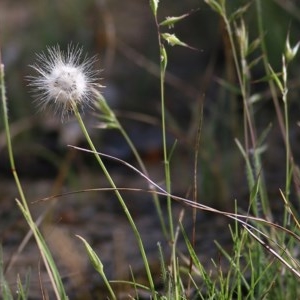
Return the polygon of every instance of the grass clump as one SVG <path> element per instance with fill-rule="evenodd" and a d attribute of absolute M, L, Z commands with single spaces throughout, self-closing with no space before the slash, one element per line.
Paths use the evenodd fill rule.
<path fill-rule="evenodd" d="M 128 299 L 294 299 L 299 293 L 300 266 L 297 255 L 299 244 L 299 219 L 297 209 L 299 197 L 299 169 L 294 159 L 291 135 L 290 94 L 290 69 L 297 55 L 299 43 L 292 45 L 288 31 L 282 53 L 280 70 L 276 71 L 269 61 L 260 0 L 246 1 L 234 9 L 227 0 L 205 0 L 206 5 L 218 15 L 230 56 L 227 60 L 228 76 L 217 80 L 220 96 L 227 97 L 231 110 L 229 114 L 228 130 L 225 135 L 230 139 L 228 148 L 233 147 L 243 165 L 247 190 L 247 205 L 240 205 L 240 200 L 236 199 L 232 210 L 225 210 L 221 204 L 218 209 L 199 200 L 208 195 L 200 190 L 207 191 L 203 183 L 220 181 L 220 186 L 226 186 L 229 167 L 236 165 L 236 156 L 223 163 L 228 167 L 215 171 L 213 162 L 206 160 L 211 157 L 208 148 L 217 151 L 216 143 L 207 133 L 215 133 L 219 127 L 217 117 L 207 118 L 203 102 L 195 104 L 193 108 L 195 116 L 193 127 L 193 155 L 192 184 L 187 189 L 187 197 L 176 195 L 172 178 L 172 163 L 178 149 L 177 142 L 168 143 L 168 122 L 177 123 L 170 117 L 166 103 L 166 86 L 169 55 L 173 47 L 182 47 L 187 51 L 198 51 L 194 47 L 182 41 L 175 34 L 177 25 L 195 12 L 166 17 L 162 22 L 159 16 L 161 2 L 150 0 L 150 8 L 156 28 L 158 41 L 160 108 L 164 183 L 154 182 L 137 148 L 102 94 L 98 82 L 98 73 L 91 70 L 96 58 L 81 60 L 82 48 L 70 46 L 65 54 L 58 47 L 48 48 L 49 56 L 40 54 L 38 64 L 32 67 L 38 72 L 37 76 L 30 77 L 30 85 L 35 88 L 37 99 L 44 110 L 53 105 L 55 112 L 61 115 L 63 123 L 71 114 L 75 117 L 89 148 L 69 146 L 74 150 L 93 156 L 110 187 L 85 190 L 80 192 L 110 191 L 114 194 L 132 230 L 143 264 L 146 279 L 139 280 L 135 270 L 130 269 L 131 280 L 110 279 L 100 256 L 84 236 L 74 233 L 83 244 L 92 265 L 104 282 L 105 290 L 101 292 L 100 298 L 119 299 L 123 291 L 117 292 L 116 286 L 128 287 Z M 16 202 L 34 237 L 53 289 L 53 293 L 57 299 L 69 299 L 61 273 L 47 243 L 47 237 L 39 228 L 40 223 L 34 220 L 19 178 L 14 159 L 5 88 L 4 65 L 1 64 L 1 89 L 2 111 L 10 165 L 19 195 Z M 157 259 L 160 265 L 159 279 L 153 269 L 145 245 L 145 240 L 124 196 L 127 191 L 152 195 L 165 243 L 157 242 Z M 276 187 L 282 206 L 281 214 L 274 215 L 265 158 L 271 150 L 269 137 L 273 126 L 270 121 L 262 122 L 265 117 L 258 108 L 267 92 L 271 99 L 284 147 L 284 185 Z M 101 128 L 118 130 L 132 151 L 138 167 L 117 157 L 103 153 L 97 149 L 80 113 L 85 106 L 93 107 L 94 112 L 101 122 Z M 231 234 L 232 246 L 229 250 L 217 239 L 215 243 L 219 253 L 219 261 L 212 259 L 211 267 L 207 267 L 197 249 L 197 237 L 202 234 L 198 231 L 199 215 L 203 211 L 210 215 L 217 215 L 228 220 L 229 226 L 223 229 Z M 106 159 L 112 160 L 146 180 L 147 188 L 125 188 L 117 185 L 106 163 Z M 13 299 L 13 293 L 5 277 L 5 269 L 1 255 L 0 273 L 2 299 Z M 18 276 L 17 281 L 18 299 L 30 299 L 30 279 L 23 284 Z M 249 11 L 255 18 L 258 30 L 252 39 L 253 31 L 249 32 Z M 198 178 L 207 175 L 201 168 L 206 163 L 215 176 L 202 179 Z M 191 211 L 191 229 L 187 231 L 184 215 Z M 185 252 L 179 246 L 180 238 L 184 241 Z M 52 195 L 45 200 L 52 200 L 62 195 Z M 258 83 L 262 84 L 263 89 L 255 88 Z M 41 283 L 42 296 L 46 297 Z M 237 107 L 241 108 L 240 113 L 235 112 Z M 178 204 L 182 209 L 178 214 Z M 209 227 L 215 227 L 213 221 Z"/>

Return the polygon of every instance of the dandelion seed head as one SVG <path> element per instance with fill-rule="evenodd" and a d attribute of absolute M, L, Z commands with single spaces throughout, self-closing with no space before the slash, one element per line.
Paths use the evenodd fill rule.
<path fill-rule="evenodd" d="M 61 66 L 55 66 L 48 78 L 49 90 L 49 96 L 54 99 L 61 102 L 67 102 L 70 98 L 75 99 L 83 99 L 86 89 L 86 81 L 85 77 L 82 72 L 78 72 L 76 67 L 65 65 Z"/>
<path fill-rule="evenodd" d="M 37 60 L 35 64 L 30 66 L 37 72 L 37 76 L 29 76 L 28 78 L 35 94 L 35 100 L 40 109 L 45 110 L 52 107 L 55 113 L 60 113 L 62 118 L 72 112 L 75 107 L 82 109 L 86 106 L 91 106 L 95 98 L 94 90 L 102 86 L 96 82 L 99 80 L 99 71 L 94 71 L 92 67 L 96 60 L 96 57 L 89 58 L 82 56 L 82 48 L 77 46 L 69 45 L 67 51 L 63 52 L 59 46 L 48 47 L 46 52 L 37 55 Z"/>

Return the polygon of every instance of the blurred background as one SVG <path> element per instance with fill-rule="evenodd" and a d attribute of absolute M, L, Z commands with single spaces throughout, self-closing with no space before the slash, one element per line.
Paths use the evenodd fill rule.
<path fill-rule="evenodd" d="M 29 176 L 41 177 L 57 175 L 57 164 L 53 163 L 54 155 L 66 152 L 66 144 L 79 144 L 82 137 L 76 124 L 72 119 L 64 124 L 50 114 L 38 113 L 25 77 L 34 73 L 29 66 L 35 62 L 36 54 L 46 50 L 47 46 L 59 45 L 64 50 L 69 43 L 81 45 L 88 56 L 98 55 L 98 61 L 94 67 L 102 70 L 103 93 L 110 106 L 116 110 L 120 119 L 141 152 L 147 157 L 160 160 L 159 153 L 161 148 L 160 119 L 159 61 L 156 28 L 148 1 L 107 1 L 103 0 L 71 1 L 2 1 L 0 5 L 2 59 L 5 65 L 7 90 L 10 118 L 15 137 L 14 144 L 16 155 L 22 157 L 19 161 L 19 172 Z M 165 0 L 159 5 L 159 20 L 187 13 L 191 14 L 172 29 L 161 28 L 167 32 L 174 33 L 183 41 L 199 51 L 194 51 L 188 48 L 167 46 L 168 56 L 168 66 L 166 80 L 166 102 L 168 130 L 171 137 L 170 142 L 178 140 L 177 152 L 192 162 L 194 158 L 195 131 L 200 117 L 200 106 L 204 112 L 201 150 L 203 181 L 203 188 L 209 203 L 227 201 L 231 198 L 234 182 L 240 187 L 240 170 L 235 171 L 240 156 L 232 142 L 234 137 L 240 138 L 243 133 L 241 129 L 242 103 L 237 95 L 220 88 L 222 80 L 236 85 L 233 63 L 228 46 L 224 25 L 217 15 L 202 1 L 189 0 L 183 3 Z M 262 1 L 263 20 L 270 63 L 275 71 L 281 71 L 281 54 L 289 31 L 292 45 L 298 43 L 300 15 L 297 1 Z M 256 105 L 258 122 L 262 129 L 272 122 L 276 131 L 276 117 L 267 84 L 254 82 L 264 74 L 262 64 L 258 64 L 253 73 L 253 93 L 263 93 L 263 99 Z M 127 159 L 131 153 L 121 137 L 111 130 L 103 131 L 92 129 L 91 133 L 103 151 L 107 148 L 110 154 Z M 257 37 L 256 5 L 252 2 L 245 17 L 250 41 Z M 9 171 L 2 137 L 1 143 L 0 176 Z M 290 80 L 293 87 L 297 86 L 299 69 L 296 61 L 290 68 Z M 292 112 L 299 111 L 296 90 L 290 89 Z M 242 0 L 228 3 L 228 11 L 233 11 L 249 1 Z M 147 115 L 149 124 L 132 119 L 142 119 L 137 113 Z M 95 125 L 88 112 L 84 114 L 91 128 Z M 188 175 L 183 185 L 184 191 L 191 179 Z M 224 178 L 224 172 L 232 174 Z M 220 186 L 216 189 L 216 178 Z"/>
<path fill-rule="evenodd" d="M 99 169 L 89 155 L 72 151 L 67 144 L 86 146 L 80 131 L 72 118 L 62 123 L 60 118 L 38 112 L 25 77 L 34 73 L 29 66 L 35 62 L 36 54 L 46 50 L 47 46 L 59 45 L 64 50 L 70 42 L 80 45 L 88 56 L 97 55 L 98 59 L 95 68 L 101 69 L 103 94 L 139 150 L 154 180 L 161 182 L 164 177 L 163 170 L 160 119 L 159 56 L 156 25 L 148 1 L 134 0 L 91 0 L 35 1 L 1 0 L 0 5 L 0 42 L 2 61 L 5 66 L 5 75 L 10 121 L 17 166 L 30 202 L 57 193 L 105 185 L 105 180 L 98 177 Z M 193 183 L 193 169 L 197 128 L 202 118 L 201 140 L 199 150 L 199 195 L 202 203 L 231 211 L 237 198 L 241 207 L 247 207 L 248 193 L 242 158 L 234 142 L 235 137 L 243 139 L 242 102 L 238 95 L 222 87 L 222 80 L 233 84 L 237 82 L 223 22 L 203 1 L 190 0 L 182 1 L 160 0 L 158 13 L 160 22 L 169 16 L 191 14 L 172 29 L 162 28 L 167 32 L 173 33 L 184 42 L 198 50 L 181 47 L 166 46 L 168 54 L 168 65 L 166 79 L 166 104 L 169 147 L 177 141 L 171 164 L 174 193 L 183 196 L 188 195 Z M 261 63 L 253 71 L 253 93 L 261 93 L 262 99 L 255 107 L 255 115 L 260 133 L 272 124 L 267 142 L 269 151 L 264 160 L 270 195 L 278 199 L 278 188 L 284 185 L 284 148 L 267 83 L 254 81 L 265 75 Z M 267 0 L 262 2 L 263 24 L 270 63 L 275 71 L 281 71 L 281 58 L 288 32 L 292 46 L 300 40 L 300 5 L 297 0 Z M 0 192 L 1 240 L 15 249 L 25 232 L 13 199 L 17 196 L 7 158 L 2 122 L 0 128 Z M 84 223 L 92 218 L 115 222 L 122 214 L 110 198 L 99 201 L 99 196 L 91 193 L 69 198 L 56 205 L 53 215 L 54 221 L 69 225 Z M 100 130 L 96 128 L 97 120 L 93 111 L 86 111 L 84 117 L 95 142 L 101 151 L 135 164 L 130 151 L 120 134 L 112 130 Z M 299 161 L 299 77 L 299 55 L 290 67 L 290 79 L 291 137 L 296 162 Z M 111 161 L 106 161 L 119 186 L 134 187 L 145 186 L 145 182 L 127 169 Z M 237 0 L 228 2 L 228 11 L 233 11 L 244 4 L 251 3 L 245 17 L 250 41 L 257 37 L 256 1 Z M 140 216 L 149 210 L 149 201 L 136 202 L 139 197 L 131 195 L 134 214 Z M 46 209 L 47 205 L 32 205 L 37 217 Z M 98 216 L 99 210 L 108 214 Z M 118 230 L 125 226 L 122 222 Z"/>

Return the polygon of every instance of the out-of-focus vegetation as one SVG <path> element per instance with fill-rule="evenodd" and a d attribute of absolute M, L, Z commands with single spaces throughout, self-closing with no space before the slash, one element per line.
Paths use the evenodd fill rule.
<path fill-rule="evenodd" d="M 299 65 L 300 7 L 297 0 L 241 0 L 237 1 L 215 0 L 174 2 L 170 0 L 150 1 L 152 12 L 147 1 L 134 0 L 42 1 L 7 1 L 0 3 L 1 39 L 1 54 L 6 73 L 5 77 L 12 139 L 19 173 L 26 178 L 55 178 L 55 189 L 60 191 L 70 183 L 71 191 L 84 188 L 79 178 L 81 173 L 92 174 L 87 184 L 98 182 L 93 175 L 98 169 L 99 163 L 119 201 L 138 242 L 147 274 L 138 289 L 161 299 L 174 299 L 194 295 L 203 300 L 208 295 L 222 299 L 268 297 L 296 297 L 299 274 L 298 252 L 299 228 L 298 218 L 300 173 L 299 168 Z M 79 115 L 69 120 L 65 124 L 51 115 L 36 113 L 26 78 L 33 71 L 27 66 L 34 62 L 36 53 L 44 51 L 46 47 L 58 44 L 65 49 L 70 42 L 82 46 L 89 56 L 96 55 L 100 58 L 95 67 L 101 69 L 103 92 L 114 129 L 100 130 L 98 120 L 105 112 L 95 109 L 82 114 L 83 124 Z M 156 290 L 144 254 L 143 243 L 123 199 L 116 191 L 116 186 L 109 173 L 120 162 L 108 159 L 108 172 L 97 153 L 96 164 L 91 155 L 76 155 L 66 144 L 94 148 L 143 168 L 142 160 L 147 168 L 155 168 L 155 183 L 149 184 L 148 189 L 163 187 L 163 211 L 168 229 L 162 230 L 170 247 L 158 248 L 160 258 L 161 288 Z M 181 215 L 174 211 L 171 204 L 174 199 L 191 207 L 190 199 L 200 203 L 193 206 L 236 220 L 230 231 L 234 248 L 228 252 L 218 243 L 219 252 L 228 262 L 227 270 L 223 270 L 220 262 L 213 261 L 215 268 L 214 278 L 202 265 L 194 244 L 198 232 L 195 219 L 191 213 L 192 231 L 187 233 L 180 223 Z M 81 236 L 92 263 L 113 295 L 101 261 L 86 240 L 83 232 Z M 189 47 L 174 47 L 163 40 L 163 33 L 174 34 Z M 0 159 L 0 177 L 6 178 L 12 168 L 5 153 Z M 20 207 L 27 222 L 39 241 L 39 233 L 26 210 L 25 197 Z M 170 27 L 159 25 L 166 17 L 186 14 L 183 20 Z M 184 255 L 176 246 L 178 231 L 185 242 L 186 249 Z M 128 172 L 125 165 L 125 171 L 117 168 L 118 183 L 124 183 Z M 0 151 L 4 154 L 5 140 L 1 126 Z M 293 60 L 289 61 L 287 45 L 296 52 Z M 128 140 L 128 135 L 141 155 L 141 161 Z M 131 286 L 139 283 L 134 274 L 131 279 Z M 40 246 L 41 252 L 51 256 L 47 249 Z M 87 126 L 93 142 L 85 131 L 83 123 Z M 168 61 L 165 74 L 162 58 Z M 159 5 L 156 16 L 152 6 Z M 231 214 L 214 210 L 216 207 Z"/>
<path fill-rule="evenodd" d="M 32 72 L 27 65 L 34 63 L 35 55 L 49 45 L 59 44 L 64 49 L 69 42 L 81 45 L 90 55 L 97 54 L 99 58 L 98 67 L 102 69 L 103 83 L 106 87 L 103 92 L 111 106 L 121 110 L 146 113 L 151 116 L 159 116 L 159 94 L 158 85 L 159 68 L 157 40 L 154 23 L 147 4 L 140 1 L 90 1 L 12 1 L 1 1 L 2 20 L 1 43 L 3 60 L 7 69 L 7 93 L 10 100 L 10 120 L 24 119 L 34 123 L 32 132 L 36 132 L 35 137 L 42 134 L 40 125 L 47 130 L 47 126 L 56 127 L 53 123 L 52 117 L 45 123 L 45 118 L 36 112 L 25 77 Z M 226 166 L 227 155 L 237 156 L 237 153 L 228 152 L 227 143 L 239 134 L 241 112 L 242 108 L 234 95 L 220 90 L 220 78 L 235 85 L 236 81 L 233 69 L 233 63 L 223 22 L 203 1 L 189 1 L 182 3 L 164 1 L 160 4 L 159 19 L 163 20 L 166 16 L 179 15 L 191 11 L 190 17 L 175 25 L 171 31 L 188 44 L 200 50 L 192 51 L 185 48 L 175 47 L 169 50 L 168 73 L 166 77 L 166 107 L 170 116 L 174 119 L 172 131 L 178 139 L 183 141 L 190 147 L 197 117 L 194 113 L 202 100 L 207 127 L 203 134 L 208 140 L 202 143 L 208 147 L 207 153 L 203 150 L 204 161 L 214 157 L 214 165 L 207 166 L 207 170 L 210 175 L 219 177 L 221 195 L 216 195 L 210 179 L 204 184 L 212 198 L 221 198 L 230 193 L 222 182 L 224 169 L 228 171 L 233 166 Z M 299 15 L 296 1 L 263 1 L 261 11 L 269 62 L 275 70 L 279 70 L 286 37 L 289 31 L 291 41 L 296 42 L 299 35 Z M 255 38 L 258 29 L 255 2 L 252 2 L 245 17 L 250 40 Z M 266 95 L 257 109 L 264 109 L 272 115 L 274 111 L 267 90 Z M 235 10 L 248 2 L 242 0 L 227 3 L 228 12 Z M 292 84 L 297 86 L 298 70 L 296 62 L 290 69 Z M 267 85 L 262 83 L 254 83 L 253 89 L 263 93 Z M 258 78 L 263 72 L 262 64 L 258 64 L 254 70 Z M 19 143 L 24 144 L 31 134 L 27 132 L 25 137 L 18 136 Z M 265 126 L 268 119 L 262 118 L 261 123 Z M 231 183 L 238 182 L 238 178 L 233 178 Z M 53 133 L 49 139 L 52 144 Z M 44 137 L 42 143 L 47 142 Z"/>

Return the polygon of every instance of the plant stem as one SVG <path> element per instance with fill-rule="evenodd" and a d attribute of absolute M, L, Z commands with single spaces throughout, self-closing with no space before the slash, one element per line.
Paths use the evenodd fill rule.
<path fill-rule="evenodd" d="M 106 167 L 96 149 L 90 137 L 83 121 L 77 107 L 75 103 L 73 103 L 73 110 L 83 133 L 90 147 L 93 152 L 96 159 L 109 183 L 114 190 L 116 195 L 129 222 L 131 226 L 139 247 L 142 257 L 146 271 L 153 299 L 157 299 L 153 280 L 149 265 L 141 237 L 133 219 L 126 205 L 126 204 L 116 186 Z"/>
<path fill-rule="evenodd" d="M 94 92 L 101 103 L 99 109 L 101 110 L 105 117 L 107 116 L 110 122 L 112 122 L 121 133 L 130 148 L 140 167 L 143 173 L 149 178 L 149 174 L 135 146 L 125 130 L 121 124 L 116 117 L 114 113 L 107 104 L 105 99 L 101 93 L 100 93 L 96 90 L 94 90 Z M 162 211 L 158 197 L 157 193 L 155 193 L 156 190 L 154 186 L 148 182 L 149 188 L 151 191 L 152 189 L 154 193 L 152 194 L 157 213 L 161 224 L 164 235 L 167 238 L 168 235 Z"/>
<path fill-rule="evenodd" d="M 43 237 L 35 223 L 33 219 L 27 203 L 26 199 L 15 165 L 11 139 L 10 130 L 8 119 L 8 115 L 6 94 L 4 78 L 4 65 L 0 63 L 0 78 L 1 96 L 3 111 L 3 117 L 6 136 L 7 146 L 10 164 L 12 173 L 20 196 L 21 201 L 17 200 L 17 203 L 21 210 L 29 226 L 32 231 L 39 249 L 52 285 L 55 294 L 57 299 L 68 299 L 63 286 L 62 282 L 55 264 L 50 251 Z"/>
<path fill-rule="evenodd" d="M 161 118 L 162 132 L 163 154 L 165 174 L 165 179 L 166 191 L 171 194 L 171 188 L 170 167 L 167 146 L 166 129 L 166 125 L 165 102 L 165 74 L 167 63 L 167 55 L 164 47 L 162 43 L 161 38 L 158 21 L 155 16 L 155 20 L 157 28 L 158 38 L 158 42 L 160 54 L 160 87 L 161 109 Z M 169 230 L 170 242 L 173 243 L 174 241 L 174 230 L 171 198 L 167 196 L 168 217 L 169 223 Z"/>
<path fill-rule="evenodd" d="M 164 46 L 161 39 L 160 27 L 157 19 L 157 15 L 155 15 L 155 21 L 157 29 L 159 50 L 160 58 L 160 87 L 161 109 L 162 137 L 163 149 L 164 164 L 165 176 L 165 182 L 167 194 L 167 206 L 169 226 L 169 236 L 171 247 L 171 256 L 172 274 L 174 281 L 174 296 L 176 300 L 180 298 L 179 291 L 178 272 L 176 254 L 175 235 L 173 221 L 172 201 L 170 196 L 171 192 L 170 160 L 167 148 L 166 125 L 165 102 L 165 75 L 167 64 L 167 54 Z"/>

